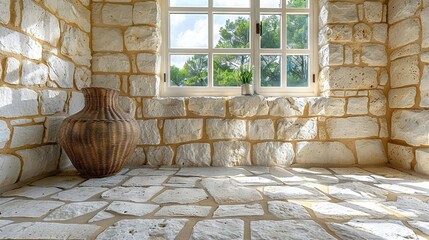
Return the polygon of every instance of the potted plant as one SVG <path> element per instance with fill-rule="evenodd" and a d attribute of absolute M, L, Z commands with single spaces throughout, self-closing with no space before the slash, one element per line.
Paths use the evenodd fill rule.
<path fill-rule="evenodd" d="M 253 80 L 253 66 L 247 65 L 242 65 L 236 70 L 237 72 L 238 77 L 240 84 L 241 82 L 241 94 L 244 95 L 253 95 L 254 93 L 254 89 L 252 84 Z"/>

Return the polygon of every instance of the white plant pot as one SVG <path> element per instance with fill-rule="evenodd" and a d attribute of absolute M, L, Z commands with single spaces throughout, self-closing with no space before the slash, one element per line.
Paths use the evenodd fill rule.
<path fill-rule="evenodd" d="M 253 95 L 254 93 L 254 89 L 252 84 L 245 84 L 241 85 L 241 94 L 244 95 Z"/>

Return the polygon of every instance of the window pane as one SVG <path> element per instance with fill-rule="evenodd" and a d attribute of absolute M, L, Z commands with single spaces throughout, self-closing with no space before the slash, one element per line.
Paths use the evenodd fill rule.
<path fill-rule="evenodd" d="M 173 7 L 208 7 L 208 0 L 170 0 L 170 6 Z"/>
<path fill-rule="evenodd" d="M 280 48 L 281 37 L 281 15 L 261 15 L 262 26 L 261 47 L 262 48 Z"/>
<path fill-rule="evenodd" d="M 261 86 L 264 87 L 277 87 L 281 86 L 281 56 L 279 55 L 261 55 Z"/>
<path fill-rule="evenodd" d="M 238 79 L 234 71 L 240 67 L 240 66 L 245 64 L 249 64 L 250 60 L 250 55 L 233 55 L 219 54 L 213 56 L 213 72 L 214 70 L 213 76 L 214 86 L 240 86 L 241 84 Z"/>
<path fill-rule="evenodd" d="M 305 55 L 288 55 L 287 58 L 287 86 L 290 87 L 307 87 L 309 82 L 308 80 L 309 64 L 309 56 Z"/>
<path fill-rule="evenodd" d="M 250 8 L 250 1 L 248 0 L 213 0 L 213 6 L 216 7 L 228 7 L 245 8 Z"/>
<path fill-rule="evenodd" d="M 290 49 L 308 49 L 308 19 L 309 19 L 308 15 L 302 14 L 288 14 L 287 17 L 287 47 Z"/>
<path fill-rule="evenodd" d="M 288 7 L 286 8 L 308 8 L 308 1 L 306 0 L 287 0 L 286 6 Z"/>
<path fill-rule="evenodd" d="M 170 14 L 170 48 L 208 48 L 208 14 Z"/>
<path fill-rule="evenodd" d="M 250 19 L 249 15 L 236 15 L 214 14 L 214 22 L 213 45 L 217 48 L 250 48 Z"/>
<path fill-rule="evenodd" d="M 281 8 L 282 3 L 281 5 L 282 0 L 261 0 L 260 3 L 260 7 L 263 8 Z"/>
<path fill-rule="evenodd" d="M 208 86 L 208 55 L 204 55 L 171 55 L 170 60 L 170 86 Z"/>

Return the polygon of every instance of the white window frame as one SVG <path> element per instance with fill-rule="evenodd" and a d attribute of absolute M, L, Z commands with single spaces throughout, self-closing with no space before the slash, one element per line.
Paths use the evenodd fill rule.
<path fill-rule="evenodd" d="M 185 12 L 182 8 L 168 8 L 168 0 L 160 1 L 162 13 L 162 21 L 161 32 L 163 41 L 161 49 L 162 62 L 161 67 L 162 74 L 160 91 L 161 96 L 170 97 L 205 96 L 235 96 L 241 94 L 241 87 L 213 87 L 213 54 L 249 54 L 251 59 L 251 64 L 255 66 L 254 82 L 253 83 L 256 93 L 266 96 L 314 96 L 318 95 L 317 79 L 319 70 L 318 57 L 318 0 L 309 0 L 310 8 L 306 9 L 275 8 L 271 9 L 258 7 L 261 0 L 250 0 L 250 13 L 248 8 L 219 8 L 213 9 L 212 4 L 213 0 L 208 0 L 209 4 L 209 8 L 187 8 Z M 169 43 L 169 13 L 205 13 L 208 12 L 208 49 L 174 49 L 170 50 Z M 230 14 L 249 14 L 251 23 L 250 34 L 250 49 L 221 49 L 213 48 L 213 13 L 218 13 L 216 12 Z M 169 79 L 170 55 L 179 54 L 208 54 L 208 63 L 209 83 L 209 87 L 180 87 L 168 86 Z M 308 39 L 309 49 L 286 49 L 286 33 L 282 26 L 286 26 L 287 14 L 301 14 L 309 14 L 309 37 Z M 282 49 L 260 49 L 260 35 L 256 34 L 256 24 L 259 22 L 260 14 L 281 14 L 282 19 L 281 40 Z M 285 64 L 287 55 L 295 55 L 303 54 L 310 56 L 309 71 L 309 87 L 286 87 L 286 69 Z M 260 61 L 260 54 L 275 55 L 282 55 L 281 62 L 281 87 L 260 87 L 260 71 L 255 69 L 259 67 Z M 285 6 L 287 0 L 282 0 L 282 6 Z"/>

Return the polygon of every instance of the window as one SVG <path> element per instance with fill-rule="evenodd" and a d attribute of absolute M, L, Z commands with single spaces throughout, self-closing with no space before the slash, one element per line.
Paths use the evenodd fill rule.
<path fill-rule="evenodd" d="M 255 91 L 259 94 L 270 96 L 289 95 L 315 95 L 316 89 L 313 82 L 318 71 L 316 56 L 317 52 L 316 34 L 317 26 L 315 15 L 316 7 L 312 4 L 317 4 L 317 0 L 165 0 L 163 7 L 163 61 L 164 81 L 161 95 L 170 96 L 214 95 L 224 96 L 240 94 L 240 85 L 234 71 L 242 65 L 254 66 L 254 81 Z"/>

